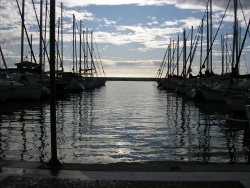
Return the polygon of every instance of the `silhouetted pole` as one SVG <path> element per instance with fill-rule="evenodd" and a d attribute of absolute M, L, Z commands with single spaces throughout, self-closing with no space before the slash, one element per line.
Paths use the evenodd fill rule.
<path fill-rule="evenodd" d="M 56 124 L 56 109 L 55 105 L 56 99 L 55 70 L 55 0 L 50 0 L 50 104 L 51 132 L 51 158 L 48 164 L 49 166 L 54 167 L 60 167 L 61 165 L 57 157 L 57 143 Z"/>

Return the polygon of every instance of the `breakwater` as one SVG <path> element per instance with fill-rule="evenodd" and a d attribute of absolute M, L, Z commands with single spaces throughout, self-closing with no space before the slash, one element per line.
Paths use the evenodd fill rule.
<path fill-rule="evenodd" d="M 156 81 L 160 79 L 158 78 L 153 78 L 137 77 L 106 77 L 106 80 L 109 81 Z M 102 79 L 101 77 L 100 79 Z"/>

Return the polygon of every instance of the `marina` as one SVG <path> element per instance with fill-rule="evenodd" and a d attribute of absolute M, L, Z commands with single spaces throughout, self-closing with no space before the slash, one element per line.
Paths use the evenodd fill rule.
<path fill-rule="evenodd" d="M 1 109 L 0 114 L 1 148 L 0 156 L 2 160 L 46 162 L 52 160 L 52 164 L 69 163 L 105 163 L 128 162 L 161 161 L 215 162 L 222 163 L 249 163 L 249 106 L 250 98 L 249 91 L 250 87 L 249 76 L 242 66 L 242 59 L 247 53 L 245 45 L 248 41 L 250 22 L 248 23 L 240 0 L 228 1 L 225 5 L 221 5 L 218 25 L 213 26 L 215 10 L 213 0 L 208 0 L 196 27 L 182 28 L 182 35 L 172 36 L 168 43 L 164 38 L 164 43 L 166 47 L 162 62 L 150 61 L 149 64 L 160 65 L 156 77 L 122 76 L 106 76 L 102 60 L 93 30 L 82 19 L 75 11 L 71 14 L 63 14 L 67 10 L 62 3 L 43 1 L 20 2 L 16 0 L 16 7 L 20 17 L 21 28 L 20 45 L 20 53 L 18 62 L 10 63 L 6 56 L 7 49 L 4 44 L 0 44 L 1 59 L 0 76 L 0 98 Z M 29 23 L 25 21 L 27 6 L 32 11 L 37 29 L 35 40 L 29 33 Z M 220 45 L 221 50 L 215 54 L 220 64 L 214 71 L 214 63 L 215 45 Z M 107 69 L 120 64 L 105 59 Z M 224 23 L 230 29 L 231 35 L 221 32 Z M 232 17 L 231 26 L 224 21 L 229 13 Z M 241 23 L 243 30 L 239 27 L 239 13 L 243 17 Z M 102 34 L 97 26 L 97 36 L 103 39 Z M 98 40 L 103 50 L 108 47 Z M 15 6 L 6 2 L 5 6 Z M 25 56 L 25 47 L 28 49 Z M 64 54 L 67 53 L 67 61 Z"/>
<path fill-rule="evenodd" d="M 250 83 L 249 50 L 250 24 L 249 15 L 250 5 L 248 0 L 207 1 L 157 1 L 159 0 L 126 2 L 118 1 L 87 1 L 19 0 L 12 1 L 0 0 L 0 171 L 0 187 L 76 187 L 219 187 L 235 188 L 250 187 L 249 175 L 250 153 Z"/>
<path fill-rule="evenodd" d="M 70 92 L 58 94 L 56 104 L 58 159 L 63 163 L 101 164 L 123 162 L 170 161 L 179 161 L 205 163 L 248 163 L 249 147 L 248 122 L 235 123 L 229 119 L 230 111 L 226 104 L 201 102 L 197 103 L 182 95 L 157 88 L 156 82 L 136 81 L 108 81 L 106 85 L 96 89 L 74 93 Z M 1 104 L 0 119 L 1 143 L 0 154 L 1 160 L 26 161 L 47 162 L 50 158 L 50 110 L 49 101 L 28 101 L 8 102 Z"/>

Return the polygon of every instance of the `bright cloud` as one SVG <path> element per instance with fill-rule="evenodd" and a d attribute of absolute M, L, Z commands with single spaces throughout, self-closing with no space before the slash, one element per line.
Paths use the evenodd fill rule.
<path fill-rule="evenodd" d="M 179 34 L 182 41 L 182 36 L 183 29 L 190 30 L 193 25 L 194 33 L 201 24 L 201 20 L 206 8 L 207 0 L 130 0 L 124 1 L 118 0 L 114 1 L 106 0 L 72 0 L 57 1 L 57 19 L 61 16 L 60 11 L 61 3 L 63 3 L 63 16 L 64 36 L 65 60 L 67 65 L 71 65 L 72 53 L 72 25 L 73 13 L 77 19 L 78 37 L 79 35 L 79 21 L 83 20 L 84 29 L 89 28 L 94 31 L 95 40 L 100 47 L 101 55 L 105 66 L 110 69 L 108 72 L 113 75 L 118 70 L 123 75 L 130 75 L 138 73 L 137 67 L 143 67 L 145 72 L 139 75 L 149 75 L 154 76 L 157 69 L 156 64 L 160 62 L 169 43 L 170 39 L 175 40 Z M 0 9 L 0 45 L 4 46 L 6 56 L 19 59 L 20 47 L 21 19 L 16 2 L 7 0 L 1 0 Z M 28 35 L 33 37 L 33 46 L 37 57 L 39 56 L 38 51 L 38 47 L 39 31 L 35 13 L 31 0 L 26 0 L 25 24 L 28 31 Z M 227 5 L 228 1 L 217 1 L 213 0 L 213 28 L 218 28 L 221 19 Z M 245 18 L 248 21 L 250 17 L 250 0 L 240 0 L 238 19 L 244 30 L 246 26 Z M 223 23 L 223 29 L 227 27 L 227 33 L 231 35 L 232 29 L 232 23 L 234 19 L 232 10 L 233 4 L 232 0 Z M 40 0 L 34 0 L 35 8 L 39 18 Z M 121 12 L 117 12 L 112 15 L 114 8 L 124 7 Z M 102 14 L 101 7 L 105 8 L 106 12 Z M 135 9 L 146 11 L 142 13 Z M 220 43 L 218 38 L 215 45 Z M 242 13 L 241 7 L 243 7 L 244 17 Z M 188 44 L 189 46 L 190 37 L 188 37 Z M 18 0 L 20 6 L 22 1 Z M 45 6 L 43 13 L 45 16 Z M 49 21 L 46 26 L 49 27 Z M 28 49 L 26 40 L 25 44 Z M 47 43 L 48 41 L 48 33 L 47 35 Z M 181 47 L 183 42 L 180 42 Z"/>

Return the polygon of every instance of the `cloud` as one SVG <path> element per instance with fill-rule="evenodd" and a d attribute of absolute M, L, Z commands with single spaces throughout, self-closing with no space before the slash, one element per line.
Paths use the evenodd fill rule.
<path fill-rule="evenodd" d="M 72 50 L 72 15 L 75 14 L 77 22 L 84 19 L 84 26 L 93 29 L 96 42 L 103 47 L 99 49 L 106 52 L 103 55 L 104 64 L 115 72 L 115 67 L 120 67 L 124 75 L 127 71 L 131 74 L 135 72 L 133 68 L 142 66 L 147 71 L 151 69 L 160 61 L 154 60 L 155 64 L 150 61 L 139 60 L 149 58 L 157 53 L 160 60 L 163 55 L 158 52 L 166 48 L 171 38 L 176 39 L 177 35 L 181 35 L 184 29 L 188 30 L 193 26 L 196 30 L 201 22 L 201 17 L 194 17 L 202 14 L 206 9 L 207 0 L 130 0 L 124 1 L 118 0 L 114 1 L 106 0 L 76 0 L 72 1 L 68 0 L 63 0 L 64 32 L 65 55 L 68 55 L 64 62 L 71 62 L 70 54 Z M 20 47 L 21 19 L 15 1 L 1 0 L 0 9 L 0 16 L 1 20 L 0 31 L 1 46 L 4 43 L 8 52 L 9 56 L 14 56 L 20 52 Z M 157 8 L 164 6 L 171 5 L 172 8 L 176 7 L 180 9 L 190 10 L 190 14 L 184 18 L 179 17 L 163 18 L 151 11 L 142 19 L 133 18 L 133 23 L 129 23 L 129 18 L 118 15 L 119 18 L 104 15 L 95 12 L 96 6 L 118 6 L 126 5 L 141 6 Z M 27 0 L 26 5 L 25 21 L 29 35 L 33 34 L 33 43 L 37 55 L 38 41 L 39 37 L 38 26 L 32 4 Z M 222 0 L 213 0 L 213 13 L 214 28 L 218 26 L 227 5 L 228 1 Z M 232 10 L 233 4 L 231 0 L 230 8 L 224 20 L 223 27 L 228 28 L 228 31 L 231 31 L 232 23 L 234 19 Z M 250 0 L 240 0 L 241 4 L 243 8 L 246 19 L 250 18 Z M 241 10 L 239 5 L 239 14 L 240 26 L 246 26 Z M 61 16 L 60 11 L 61 1 L 57 1 L 57 18 Z M 39 13 L 40 0 L 34 0 L 37 13 Z M 136 60 L 126 61 L 121 61 L 126 58 Z M 128 53 L 137 54 L 131 57 Z M 13 47 L 13 50 L 7 48 L 9 46 Z M 118 54 L 112 52 L 117 49 Z M 244 49 L 249 51 L 249 48 Z M 123 57 L 122 53 L 126 54 Z M 21 6 L 21 0 L 19 2 Z M 177 10 L 180 12 L 183 10 Z"/>
<path fill-rule="evenodd" d="M 71 1 L 69 0 L 63 0 L 62 2 L 68 7 L 85 7 L 91 5 L 95 5 L 99 6 L 104 5 L 112 6 L 113 5 L 127 5 L 148 6 L 157 6 L 174 5 L 179 8 L 184 9 L 200 10 L 204 10 L 206 6 L 207 2 L 207 0 L 129 0 L 125 1 L 119 0 L 114 1 L 106 0 L 101 0 L 103 1 L 97 0 L 84 0 L 86 1 L 78 0 Z M 228 1 L 221 0 L 219 1 L 213 1 L 213 6 L 214 10 L 223 10 L 226 8 Z M 250 9 L 250 4 L 249 0 L 241 0 L 240 2 L 242 6 L 245 10 Z M 229 6 L 232 10 L 233 5 Z"/>

